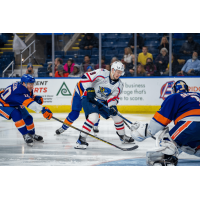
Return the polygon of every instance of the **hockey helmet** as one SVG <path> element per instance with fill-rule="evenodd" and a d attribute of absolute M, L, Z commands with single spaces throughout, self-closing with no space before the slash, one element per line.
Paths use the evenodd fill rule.
<path fill-rule="evenodd" d="M 175 82 L 172 87 L 172 94 L 176 93 L 189 92 L 189 90 L 188 86 L 184 81 L 180 80 L 179 80 Z"/>
<path fill-rule="evenodd" d="M 111 66 L 111 72 L 113 68 L 115 72 L 117 70 L 123 71 L 122 72 L 122 77 L 124 74 L 124 65 L 119 61 L 115 61 Z"/>
<path fill-rule="evenodd" d="M 30 83 L 35 83 L 35 78 L 32 76 L 28 74 L 24 74 L 21 78 L 21 83 L 23 83 L 24 81 L 25 84 Z"/>

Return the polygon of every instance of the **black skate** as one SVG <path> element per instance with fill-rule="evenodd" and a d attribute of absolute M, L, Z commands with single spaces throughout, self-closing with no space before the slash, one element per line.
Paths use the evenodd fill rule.
<path fill-rule="evenodd" d="M 56 130 L 56 134 L 59 135 L 65 131 L 65 129 L 63 129 L 62 127 Z"/>
<path fill-rule="evenodd" d="M 33 135 L 29 134 L 31 138 L 35 140 L 36 141 L 40 142 L 44 142 L 43 137 L 38 135 L 34 134 Z"/>
<path fill-rule="evenodd" d="M 24 140 L 27 144 L 29 146 L 33 146 L 33 139 L 28 135 L 30 134 L 26 134 L 24 135 L 23 136 Z"/>
<path fill-rule="evenodd" d="M 94 126 L 93 129 L 94 134 L 96 137 L 98 132 L 99 134 L 99 131 L 98 126 Z"/>
<path fill-rule="evenodd" d="M 119 136 L 122 143 L 123 144 L 133 143 L 134 141 L 134 139 L 133 138 L 128 136 L 124 134 L 125 135 L 119 135 L 118 132 L 116 132 L 118 136 Z"/>
<path fill-rule="evenodd" d="M 76 143 L 76 146 L 73 148 L 77 149 L 81 149 L 85 150 L 89 144 L 86 142 L 86 138 L 81 136 L 82 135 L 80 135 Z"/>

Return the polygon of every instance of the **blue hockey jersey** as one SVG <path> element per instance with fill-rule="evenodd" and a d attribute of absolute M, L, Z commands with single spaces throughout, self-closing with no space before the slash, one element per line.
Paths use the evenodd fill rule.
<path fill-rule="evenodd" d="M 163 126 L 166 126 L 173 120 L 175 124 L 176 125 L 178 121 L 179 121 L 187 117 L 198 117 L 198 121 L 200 121 L 200 93 L 192 92 L 188 92 L 184 93 L 176 93 L 171 95 L 167 97 L 163 103 L 162 102 L 161 109 L 157 112 L 156 112 L 153 118 L 156 122 Z"/>
<path fill-rule="evenodd" d="M 34 102 L 33 90 L 31 93 L 28 90 L 28 89 L 18 82 L 16 82 L 6 88 L 5 90 L 0 92 L 0 106 L 7 107 L 16 107 L 22 105 L 26 106 L 27 107 Z"/>

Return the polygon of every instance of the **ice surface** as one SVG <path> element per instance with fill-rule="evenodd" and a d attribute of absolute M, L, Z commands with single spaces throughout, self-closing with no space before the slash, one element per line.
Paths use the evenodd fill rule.
<path fill-rule="evenodd" d="M 55 135 L 55 130 L 61 127 L 62 124 L 52 119 L 49 121 L 43 118 L 42 114 L 33 114 L 36 131 L 35 133 L 44 137 L 44 143 L 34 142 L 33 147 L 27 146 L 18 130 L 16 129 L 12 120 L 6 120 L 0 116 L 0 166 L 62 166 L 60 165 L 69 166 L 80 166 L 103 165 L 109 166 L 110 165 L 114 166 L 121 165 L 127 166 L 136 165 L 140 166 L 145 165 L 145 155 L 147 150 L 154 147 L 155 141 L 150 138 L 141 143 L 135 143 L 140 146 L 138 149 L 128 152 L 122 151 L 107 144 L 88 136 L 87 141 L 89 143 L 89 147 L 85 150 L 77 150 L 73 148 L 79 136 L 79 132 L 70 128 L 59 136 Z M 134 144 L 121 144 L 115 130 L 113 121 L 111 119 L 107 120 L 101 118 L 99 129 L 98 137 L 122 147 L 130 147 Z M 124 114 L 125 117 L 131 121 L 135 121 L 136 120 L 144 122 L 149 122 L 153 114 Z M 193 163 L 196 165 L 200 165 L 199 158 L 182 153 L 180 157 L 182 159 L 182 163 L 187 163 L 186 159 L 190 159 L 189 165 Z M 83 114 L 81 114 L 78 120 L 72 125 L 81 129 L 85 119 Z M 68 115 L 66 114 L 54 113 L 54 117 L 63 120 Z M 130 135 L 130 130 L 126 127 L 126 134 Z M 171 128 L 172 124 L 170 124 Z"/>

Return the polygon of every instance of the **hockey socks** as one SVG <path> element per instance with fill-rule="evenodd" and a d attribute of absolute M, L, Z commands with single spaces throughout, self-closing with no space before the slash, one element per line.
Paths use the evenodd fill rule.
<path fill-rule="evenodd" d="M 22 120 L 22 116 L 19 110 L 15 109 L 11 114 L 11 117 L 15 123 L 16 128 L 17 128 L 22 135 L 24 135 L 28 133 L 28 131 L 25 123 L 23 119 Z"/>
<path fill-rule="evenodd" d="M 73 122 L 79 117 L 80 112 L 78 111 L 71 111 L 67 117 L 64 122 L 70 125 L 74 123 Z M 69 128 L 67 125 L 63 124 L 62 127 L 65 131 L 66 130 Z"/>

